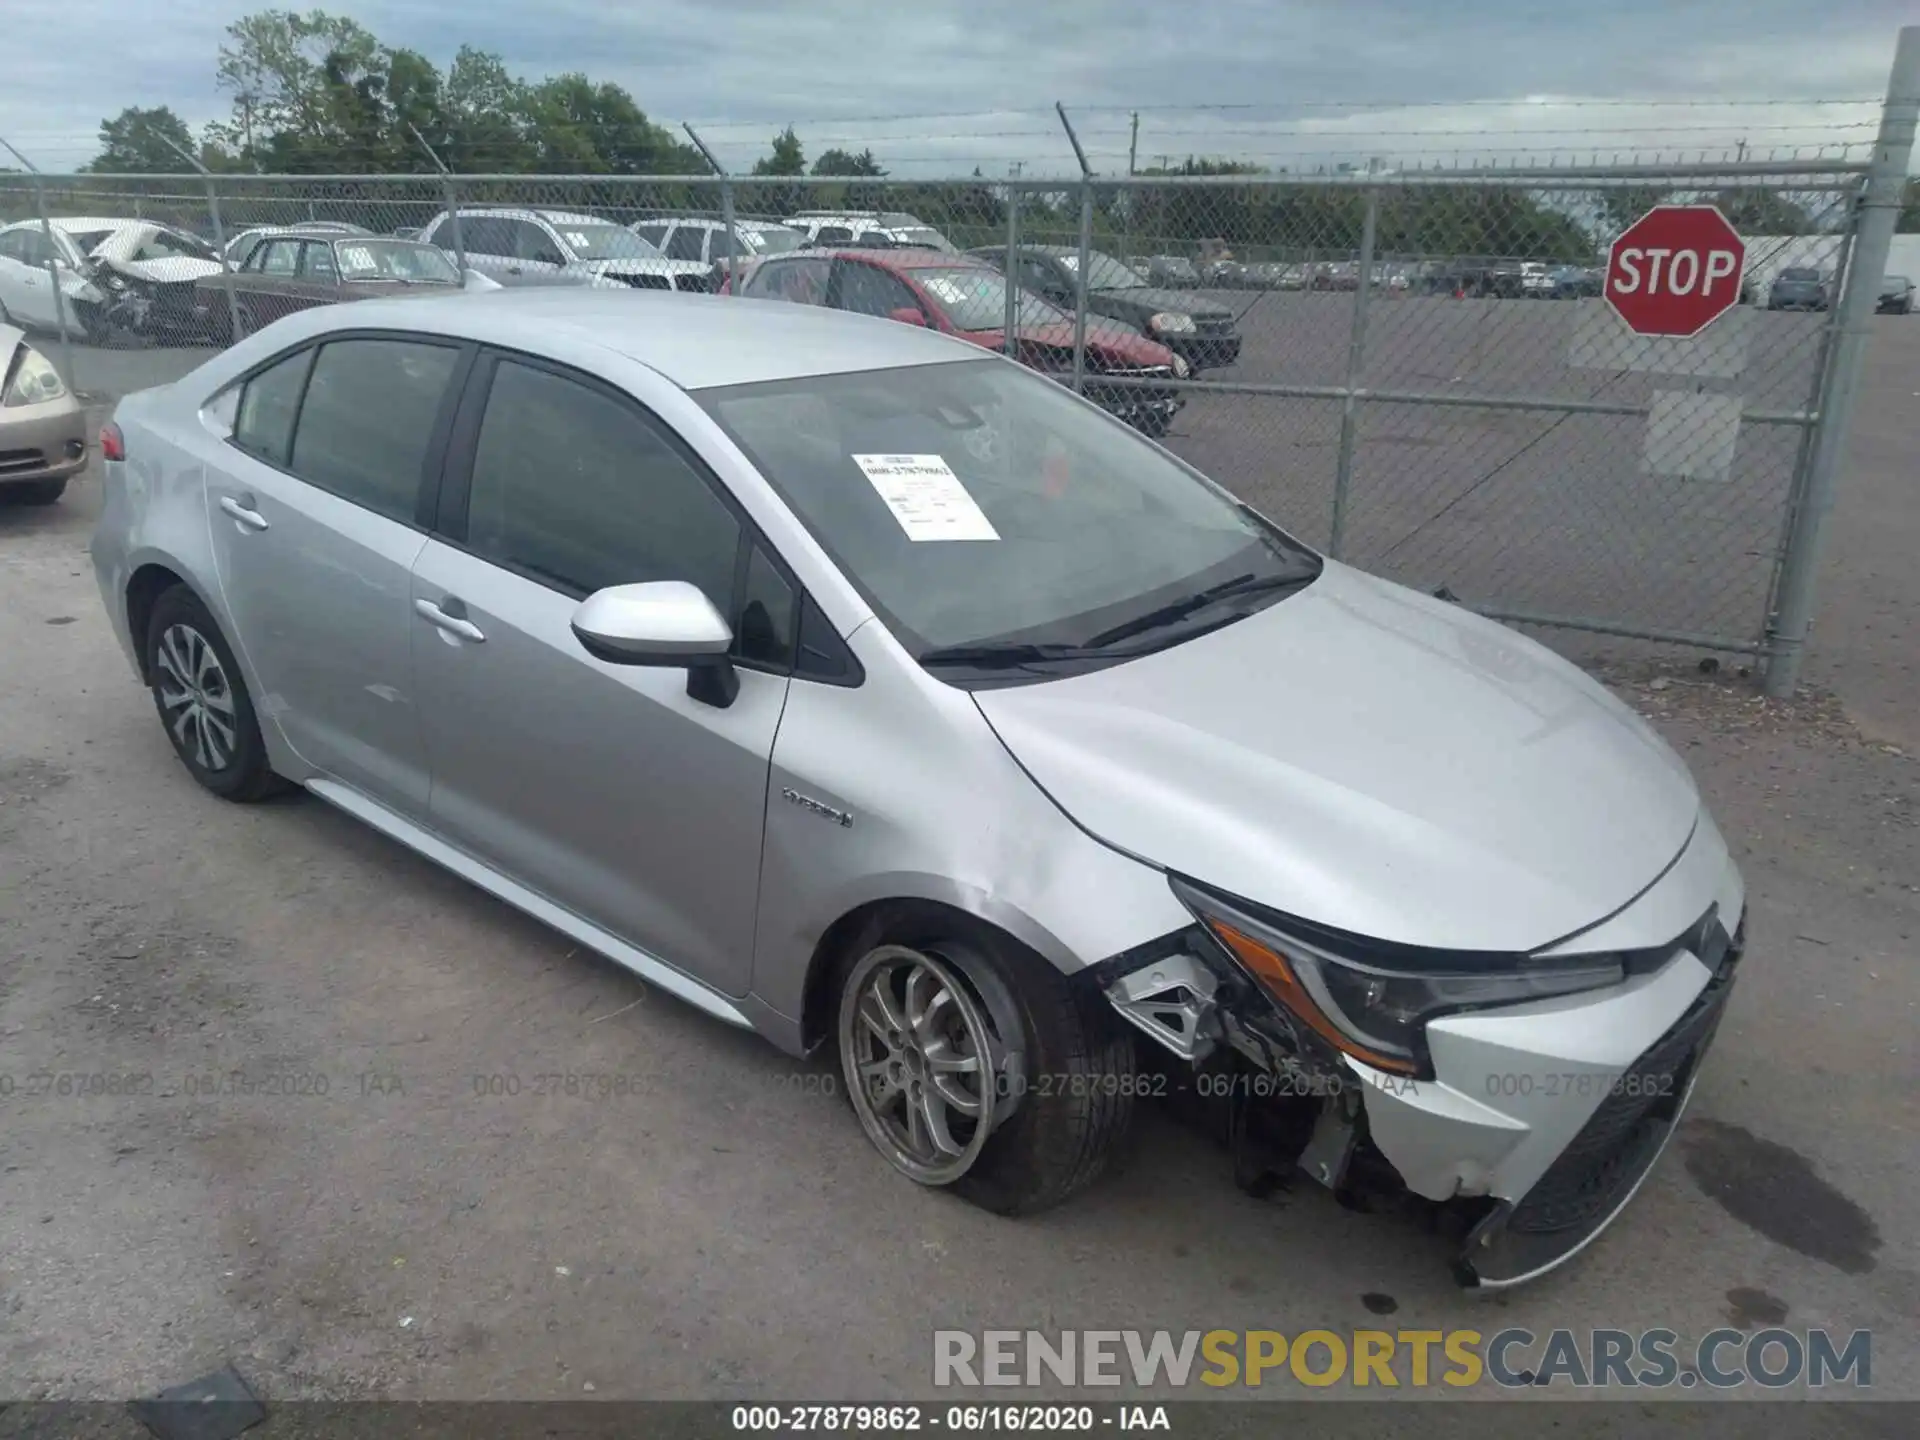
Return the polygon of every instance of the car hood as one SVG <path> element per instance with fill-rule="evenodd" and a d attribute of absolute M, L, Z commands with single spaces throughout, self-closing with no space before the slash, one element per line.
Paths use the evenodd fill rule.
<path fill-rule="evenodd" d="M 1220 317 L 1233 315 L 1231 308 L 1218 302 L 1195 297 L 1191 293 L 1155 287 L 1132 287 L 1120 290 L 1096 290 L 1089 293 L 1102 307 L 1118 306 L 1143 316 L 1164 311 L 1171 311 L 1196 316 Z"/>
<path fill-rule="evenodd" d="M 1111 329 L 1099 330 L 1089 327 L 1085 340 L 1086 353 L 1100 363 L 1112 367 L 1133 368 L 1172 367 L 1172 351 L 1143 335 L 1117 334 Z M 1024 345 L 1050 350 L 1071 352 L 1074 344 L 1074 326 L 1066 323 L 1021 326 L 1016 332 L 1017 339 Z M 1004 350 L 1004 330 L 960 332 L 963 338 L 991 349 Z"/>
<path fill-rule="evenodd" d="M 1093 836 L 1146 861 L 1279 911 L 1377 939 L 1436 948 L 1529 952 L 1598 922 L 1648 887 L 1686 846 L 1701 806 L 1688 770 L 1640 718 L 1580 671 L 1529 639 L 1462 609 L 1329 562 L 1316 582 L 1256 614 L 1170 649 L 1084 675 L 975 692 L 978 706 L 1015 758 L 1060 807 Z"/>

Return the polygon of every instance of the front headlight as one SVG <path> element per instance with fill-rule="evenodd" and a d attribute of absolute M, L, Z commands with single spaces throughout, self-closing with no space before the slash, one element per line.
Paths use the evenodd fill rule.
<path fill-rule="evenodd" d="M 1335 1049 L 1379 1070 L 1408 1075 L 1430 1074 L 1425 1045 L 1426 1023 L 1444 1014 L 1495 1007 L 1603 988 L 1623 980 L 1626 966 L 1618 959 L 1604 955 L 1549 962 L 1525 956 L 1486 956 L 1372 943 L 1349 937 L 1295 934 L 1176 880 L 1172 888 L 1232 959 L 1297 1019 Z"/>
<path fill-rule="evenodd" d="M 69 392 L 54 366 L 36 350 L 26 347 L 3 402 L 7 406 L 22 406 L 40 404 L 60 399 Z"/>
<path fill-rule="evenodd" d="M 1177 312 L 1160 312 L 1151 316 L 1148 323 L 1151 330 L 1161 334 L 1183 334 L 1192 333 L 1196 328 L 1190 315 Z"/>

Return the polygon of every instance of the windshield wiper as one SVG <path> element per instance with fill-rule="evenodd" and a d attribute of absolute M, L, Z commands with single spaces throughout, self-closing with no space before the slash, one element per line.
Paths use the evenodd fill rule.
<path fill-rule="evenodd" d="M 1089 638 L 1083 645 L 1087 650 L 1099 650 L 1115 642 L 1172 624 L 1214 604 L 1230 598 L 1296 588 L 1315 578 L 1312 574 L 1289 573 L 1262 575 L 1246 573 L 1228 579 L 1123 622 Z"/>
<path fill-rule="evenodd" d="M 1094 652 L 1087 647 L 1062 643 L 1011 642 L 998 644 L 989 642 L 938 647 L 922 653 L 917 659 L 924 666 L 961 666 L 978 669 L 1011 668 L 1057 660 L 1091 658 Z"/>

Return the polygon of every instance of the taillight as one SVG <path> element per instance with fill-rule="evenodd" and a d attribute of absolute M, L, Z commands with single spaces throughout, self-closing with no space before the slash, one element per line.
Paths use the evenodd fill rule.
<path fill-rule="evenodd" d="M 100 451 L 102 459 L 108 461 L 126 461 L 125 439 L 116 423 L 108 422 L 101 427 L 99 438 Z"/>

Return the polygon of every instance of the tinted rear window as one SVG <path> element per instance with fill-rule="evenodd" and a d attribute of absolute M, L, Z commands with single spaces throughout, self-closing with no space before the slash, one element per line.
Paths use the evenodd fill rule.
<path fill-rule="evenodd" d="M 459 353 L 450 346 L 403 340 L 355 339 L 328 343 L 320 349 L 300 412 L 290 468 L 303 479 L 389 518 L 409 522 L 415 518 L 423 467 L 435 422 Z"/>

